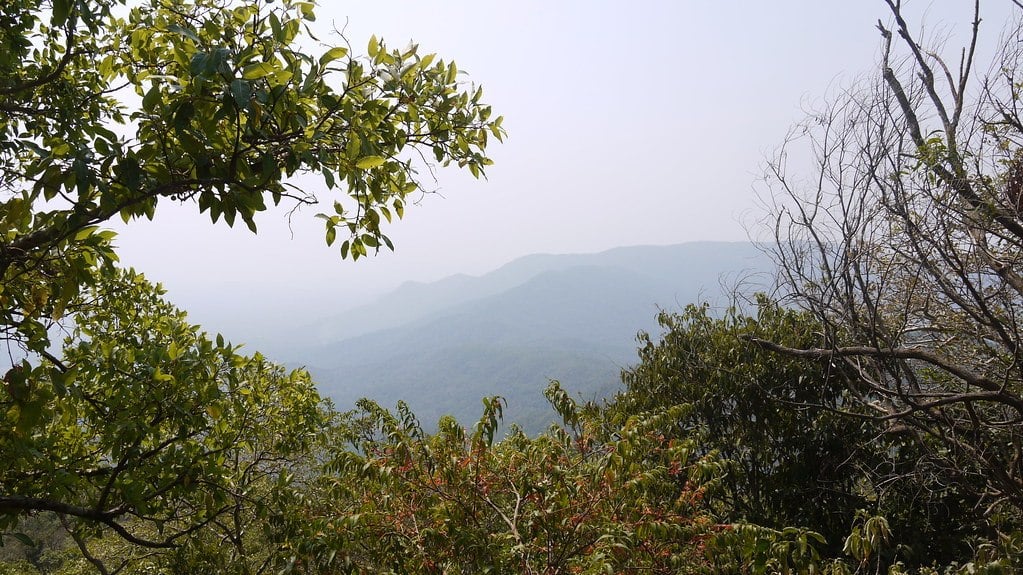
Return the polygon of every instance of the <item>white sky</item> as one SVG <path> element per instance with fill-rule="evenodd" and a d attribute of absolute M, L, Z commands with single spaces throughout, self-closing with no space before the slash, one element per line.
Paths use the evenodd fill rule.
<path fill-rule="evenodd" d="M 356 48 L 363 49 L 372 33 L 398 48 L 414 38 L 422 50 L 455 60 L 471 81 L 484 85 L 485 99 L 504 117 L 509 136 L 503 146 L 494 142 L 488 182 L 450 169 L 438 172 L 439 195 L 430 196 L 387 230 L 397 250 L 355 263 L 341 262 L 336 250 L 325 246 L 315 207 L 296 214 L 289 231 L 283 210 L 258 217 L 260 235 L 211 223 L 193 206 L 160 205 L 156 222 L 141 221 L 122 229 L 119 243 L 122 260 L 169 287 L 171 299 L 211 329 L 227 329 L 234 339 L 246 340 L 240 329 L 273 329 L 274 322 L 304 323 L 316 314 L 336 312 L 407 280 L 430 281 L 456 273 L 481 274 L 525 253 L 593 252 L 624 245 L 677 243 L 698 240 L 746 240 L 746 223 L 758 216 L 752 189 L 764 159 L 779 143 L 807 105 L 847 86 L 874 67 L 879 50 L 878 17 L 889 20 L 882 0 L 635 0 L 521 0 L 497 2 L 474 0 L 374 0 L 355 3 L 321 0 L 317 23 L 324 30 L 336 22 Z M 966 32 L 972 1 L 911 1 L 911 20 L 953 34 Z M 1009 11 L 1009 0 L 988 0 L 982 8 L 989 39 L 996 38 Z"/>

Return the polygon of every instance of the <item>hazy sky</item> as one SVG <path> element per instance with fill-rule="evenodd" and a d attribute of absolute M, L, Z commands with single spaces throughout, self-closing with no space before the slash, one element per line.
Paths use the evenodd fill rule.
<path fill-rule="evenodd" d="M 758 213 L 752 190 L 763 162 L 810 104 L 847 87 L 875 67 L 879 49 L 878 18 L 889 20 L 882 0 L 677 0 L 618 2 L 598 0 L 520 0 L 494 3 L 475 0 L 374 0 L 355 3 L 324 0 L 317 13 L 323 40 L 334 23 L 361 50 L 372 33 L 399 47 L 414 39 L 423 50 L 457 62 L 470 81 L 483 85 L 486 101 L 506 119 L 507 143 L 493 146 L 489 180 L 476 180 L 455 170 L 438 171 L 438 194 L 429 196 L 387 230 L 397 250 L 355 263 L 341 262 L 336 250 L 325 246 L 315 207 L 297 213 L 288 228 L 284 211 L 264 213 L 257 220 L 261 234 L 211 224 L 193 205 L 162 204 L 155 222 L 137 222 L 120 231 L 121 259 L 167 285 L 172 299 L 214 329 L 261 325 L 262 319 L 304 322 L 315 313 L 330 313 L 407 280 L 429 281 L 460 272 L 478 275 L 526 253 L 593 252 L 624 245 L 667 244 L 698 240 L 744 240 Z M 966 30 L 972 1 L 910 2 L 912 21 L 953 36 Z M 983 15 L 990 38 L 996 36 L 1009 12 L 1009 0 L 987 0 Z"/>

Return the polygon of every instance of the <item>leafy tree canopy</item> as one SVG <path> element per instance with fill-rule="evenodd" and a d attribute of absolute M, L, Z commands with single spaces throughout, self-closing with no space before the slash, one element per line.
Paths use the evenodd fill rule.
<path fill-rule="evenodd" d="M 826 361 L 809 362 L 764 349 L 750 340 L 761 338 L 794 347 L 813 347 L 823 337 L 818 321 L 811 313 L 785 308 L 762 297 L 753 316 L 732 308 L 716 317 L 708 306 L 689 306 L 681 313 L 661 313 L 662 333 L 657 340 L 643 333 L 638 363 L 622 373 L 626 388 L 606 408 L 605 420 L 613 426 L 636 414 L 681 405 L 689 405 L 688 416 L 661 430 L 667 437 L 690 438 L 703 452 L 718 454 L 726 463 L 726 471 L 707 493 L 709 507 L 719 520 L 747 524 L 715 540 L 714 559 L 727 565 L 735 553 L 739 563 L 752 558 L 763 544 L 777 551 L 759 556 L 760 561 L 777 561 L 779 552 L 792 558 L 787 546 L 799 547 L 800 527 L 823 535 L 816 545 L 824 556 L 841 557 L 853 522 L 865 512 L 887 518 L 885 525 L 893 534 L 882 556 L 876 544 L 871 559 L 923 566 L 969 560 L 975 540 L 997 537 L 978 502 L 983 497 L 975 486 L 954 481 L 957 475 L 948 473 L 943 459 L 933 453 L 933 444 L 921 445 L 902 429 L 857 413 L 843 368 Z M 863 519 L 873 529 L 882 520 Z"/>
<path fill-rule="evenodd" d="M 491 162 L 484 152 L 490 138 L 503 139 L 504 131 L 477 87 L 464 84 L 456 65 L 421 52 L 415 44 L 396 51 L 374 36 L 361 57 L 345 42 L 327 46 L 311 34 L 315 5 L 303 1 L 13 0 L 0 5 L 0 332 L 9 360 L 0 388 L 0 531 L 8 531 L 26 514 L 47 511 L 57 514 L 87 560 L 102 571 L 142 549 L 169 549 L 208 529 L 224 535 L 238 556 L 249 556 L 240 532 L 291 484 L 299 454 L 306 454 L 324 419 L 321 402 L 305 372 L 286 372 L 258 355 L 246 356 L 220 337 L 208 337 L 161 297 L 161 290 L 133 272 L 115 269 L 114 234 L 101 227 L 112 218 L 152 218 L 161 201 L 191 202 L 214 221 L 256 229 L 255 214 L 281 203 L 330 205 L 321 212 L 327 244 L 338 244 L 341 257 L 359 258 L 390 244 L 384 224 L 402 216 L 410 194 L 422 191 L 418 171 L 452 163 L 479 177 Z M 95 554 L 92 545 L 110 533 L 130 550 Z M 295 185 L 296 177 L 321 182 L 319 195 Z"/>
<path fill-rule="evenodd" d="M 611 438 L 602 437 L 602 424 L 594 412 L 577 405 L 555 382 L 546 393 L 566 422 L 532 439 L 517 430 L 498 443 L 493 443 L 502 407 L 500 398 L 487 398 L 482 419 L 468 432 L 450 417 L 441 418 L 438 434 L 425 434 L 416 420 L 402 405 L 395 415 L 368 401 L 338 425 L 325 474 L 303 512 L 287 518 L 278 530 L 305 543 L 295 550 L 295 562 L 312 572 L 452 573 L 606 573 L 610 572 L 697 573 L 705 566 L 701 548 L 714 526 L 699 508 L 705 482 L 715 465 L 696 456 L 691 441 L 667 439 L 658 431 L 683 415 L 685 406 L 634 416 Z"/>
<path fill-rule="evenodd" d="M 339 243 L 342 257 L 358 258 L 391 242 L 383 232 L 383 223 L 402 217 L 408 195 L 422 189 L 416 171 L 428 162 L 465 167 L 478 177 L 490 162 L 484 152 L 490 137 L 502 139 L 501 117 L 493 117 L 478 88 L 462 86 L 456 64 L 420 52 L 415 45 L 395 51 L 374 36 L 365 57 L 356 57 L 347 45 L 321 46 L 307 28 L 315 16 L 313 3 L 289 0 L 220 1 L 18 0 L 0 8 L 0 191 L 0 327 L 5 338 L 38 353 L 48 346 L 47 323 L 63 316 L 83 285 L 94 283 L 97 266 L 117 259 L 111 247 L 112 234 L 98 227 L 111 218 L 152 218 L 160 201 L 193 201 L 216 222 L 241 222 L 255 231 L 255 214 L 283 201 L 314 203 L 318 196 L 289 182 L 289 178 L 304 174 L 320 176 L 333 206 L 322 214 L 327 244 Z"/>
<path fill-rule="evenodd" d="M 287 372 L 258 355 L 246 357 L 219 336 L 213 340 L 185 321 L 185 314 L 160 299 L 160 290 L 133 273 L 105 269 L 87 294 L 91 313 L 77 315 L 73 332 L 66 338 L 62 358 L 44 366 L 17 365 L 6 377 L 6 392 L 1 401 L 0 439 L 6 465 L 0 473 L 0 528 L 13 528 L 25 512 L 54 511 L 84 551 L 91 539 L 107 531 L 141 549 L 162 549 L 177 546 L 197 530 L 216 523 L 241 503 L 259 508 L 267 498 L 253 498 L 254 485 L 286 487 L 295 460 L 309 451 L 310 444 L 323 421 L 323 410 L 313 384 L 304 371 Z"/>

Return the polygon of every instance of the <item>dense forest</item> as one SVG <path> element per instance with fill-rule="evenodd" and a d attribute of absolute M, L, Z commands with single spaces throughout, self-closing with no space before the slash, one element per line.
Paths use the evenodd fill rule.
<path fill-rule="evenodd" d="M 280 203 L 332 205 L 321 217 L 327 243 L 354 260 L 392 246 L 384 229 L 402 216 L 422 170 L 449 163 L 480 177 L 491 162 L 486 148 L 506 135 L 479 88 L 464 83 L 455 64 L 410 47 L 395 50 L 374 36 L 362 56 L 339 44 L 312 56 L 299 46 L 316 6 L 301 1 L 8 0 L 0 9 L 0 329 L 9 360 L 0 387 L 0 573 L 875 573 L 1014 573 L 1023 569 L 1023 277 L 1023 115 L 1020 103 L 1023 44 L 1018 21 L 994 41 L 977 15 L 964 48 L 929 46 L 895 0 L 885 0 L 878 31 L 884 47 L 878 72 L 808 115 L 768 166 L 763 189 L 779 282 L 769 294 L 738 298 L 721 314 L 700 303 L 659 316 L 659 333 L 641 334 L 638 356 L 613 398 L 588 403 L 553 381 L 544 394 L 559 423 L 535 434 L 501 427 L 506 402 L 499 395 L 482 398 L 478 419 L 422 421 L 402 402 L 393 411 L 368 400 L 341 411 L 322 398 L 306 370 L 290 370 L 190 323 L 157 283 L 120 266 L 106 221 L 150 219 L 168 201 L 190 201 L 214 223 L 257 230 L 252 216 Z M 809 174 L 789 171 L 788 150 L 799 147 L 815 158 Z M 288 183 L 294 175 L 319 175 L 325 190 L 318 198 Z M 977 62 L 980 45 L 995 61 Z"/>

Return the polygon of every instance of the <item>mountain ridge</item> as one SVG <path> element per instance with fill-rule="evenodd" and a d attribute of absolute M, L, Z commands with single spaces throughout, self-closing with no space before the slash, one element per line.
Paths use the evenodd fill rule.
<path fill-rule="evenodd" d="M 586 397 L 605 396 L 613 391 L 620 372 L 636 355 L 636 333 L 657 331 L 656 317 L 660 309 L 672 310 L 696 301 L 724 298 L 720 277 L 732 274 L 758 274 L 771 269 L 766 257 L 755 244 L 735 242 L 699 242 L 666 246 L 629 246 L 592 254 L 536 254 L 519 258 L 481 277 L 459 274 L 426 284 L 406 283 L 367 306 L 323 320 L 325 325 L 345 328 L 319 332 L 320 342 L 304 344 L 301 357 L 293 357 L 293 363 L 308 366 L 324 392 L 343 408 L 366 395 L 391 408 L 399 398 L 407 402 L 426 422 L 433 422 L 447 412 L 466 423 L 474 421 L 483 395 L 502 395 L 509 401 L 505 419 L 536 426 L 552 418 L 540 395 L 550 377 Z"/>
<path fill-rule="evenodd" d="M 357 336 L 361 334 L 397 326 L 466 301 L 494 295 L 523 283 L 540 273 L 551 269 L 583 265 L 613 265 L 635 271 L 645 271 L 656 265 L 664 265 L 673 260 L 699 260 L 703 268 L 714 267 L 705 260 L 719 256 L 721 251 L 734 260 L 737 251 L 754 262 L 764 258 L 757 245 L 749 242 L 691 242 L 687 243 L 655 246 L 646 245 L 618 247 L 591 254 L 529 254 L 512 260 L 489 272 L 480 275 L 454 274 L 432 282 L 409 281 L 363 305 L 300 328 L 295 335 L 302 347 L 336 341 Z M 681 284 L 684 279 L 677 276 L 671 278 Z M 734 273 L 742 270 L 729 270 Z"/>

